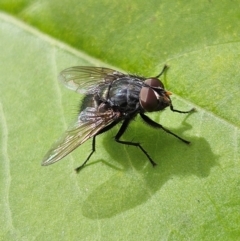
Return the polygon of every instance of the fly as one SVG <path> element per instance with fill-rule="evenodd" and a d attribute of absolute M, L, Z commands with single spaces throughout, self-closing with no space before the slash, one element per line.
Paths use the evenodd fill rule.
<path fill-rule="evenodd" d="M 125 74 L 118 71 L 107 68 L 97 67 L 86 67 L 82 66 L 72 67 L 64 70 L 60 73 L 59 80 L 68 88 L 72 90 L 85 95 L 76 121 L 74 125 L 69 127 L 62 137 L 57 141 L 47 153 L 44 158 L 42 163 L 43 167 L 52 164 L 60 160 L 66 156 L 71 152 L 90 138 L 92 138 L 92 150 L 83 164 L 75 169 L 78 173 L 83 168 L 95 151 L 96 141 L 96 136 L 109 130 L 119 123 L 123 123 L 120 128 L 115 137 L 115 141 L 121 144 L 135 146 L 141 150 L 153 166 L 157 165 L 139 142 L 123 141 L 120 139 L 133 119 L 139 114 L 145 123 L 154 128 L 162 129 L 187 144 L 191 143 L 180 137 L 164 127 L 160 124 L 155 122 L 144 113 L 164 110 L 168 106 L 171 111 L 181 113 L 189 113 L 195 110 L 194 108 L 188 111 L 182 111 L 174 109 L 170 98 L 171 92 L 164 89 L 164 85 L 159 78 L 167 68 L 166 64 L 160 73 L 155 77 L 146 78 L 135 75 Z"/>

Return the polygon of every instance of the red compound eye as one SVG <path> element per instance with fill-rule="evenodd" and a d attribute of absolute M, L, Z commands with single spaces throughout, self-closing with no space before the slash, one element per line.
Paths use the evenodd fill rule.
<path fill-rule="evenodd" d="M 140 92 L 140 103 L 142 107 L 145 111 L 150 112 L 155 111 L 158 106 L 158 100 L 154 91 L 154 90 L 148 87 L 143 87 Z"/>
<path fill-rule="evenodd" d="M 163 84 L 159 79 L 155 78 L 148 78 L 150 79 L 146 79 L 145 82 L 147 85 L 154 87 L 159 87 L 164 88 L 164 85 Z"/>

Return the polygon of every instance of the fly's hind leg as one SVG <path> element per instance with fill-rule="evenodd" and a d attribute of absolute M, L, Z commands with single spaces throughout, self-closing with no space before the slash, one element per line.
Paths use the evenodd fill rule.
<path fill-rule="evenodd" d="M 92 150 L 88 157 L 87 158 L 82 165 L 76 168 L 75 169 L 75 170 L 77 173 L 83 168 L 90 158 L 95 151 L 95 142 L 96 144 L 95 140 L 96 136 L 97 135 L 93 136 L 92 145 Z"/>
<path fill-rule="evenodd" d="M 119 122 L 114 122 L 109 125 L 105 127 L 95 135 L 93 136 L 92 145 L 92 150 L 91 152 L 83 164 L 75 169 L 76 172 L 78 173 L 86 164 L 89 160 L 92 155 L 95 151 L 96 140 L 96 136 L 105 132 L 109 130 Z"/>

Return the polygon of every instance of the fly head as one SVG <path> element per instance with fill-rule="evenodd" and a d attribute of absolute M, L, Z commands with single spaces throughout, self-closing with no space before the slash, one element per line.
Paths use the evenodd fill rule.
<path fill-rule="evenodd" d="M 159 79 L 155 78 L 149 78 L 144 81 L 145 85 L 141 89 L 139 97 L 140 103 L 143 109 L 148 112 L 159 111 L 171 105 L 171 100 L 169 96 L 170 94 L 171 96 L 171 92 L 166 91 L 163 84 Z"/>

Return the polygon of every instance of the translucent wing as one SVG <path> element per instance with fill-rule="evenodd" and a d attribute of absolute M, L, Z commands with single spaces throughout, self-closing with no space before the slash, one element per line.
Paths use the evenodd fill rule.
<path fill-rule="evenodd" d="M 57 141 L 47 153 L 44 158 L 42 164 L 44 166 L 52 164 L 60 160 L 71 152 L 87 140 L 98 133 L 102 129 L 106 126 L 112 123 L 117 114 L 111 110 L 109 110 L 103 113 L 99 113 L 95 108 L 91 107 L 87 107 L 86 109 L 81 112 L 75 124 L 68 129 L 62 137 L 62 138 Z"/>
<path fill-rule="evenodd" d="M 81 66 L 78 66 L 74 67 L 68 68 L 62 71 L 59 76 L 59 80 L 68 88 L 77 92 L 82 93 L 95 93 L 96 89 L 105 84 L 111 82 L 116 79 L 120 77 L 125 76 L 126 75 L 122 73 L 112 69 L 100 67 Z"/>

